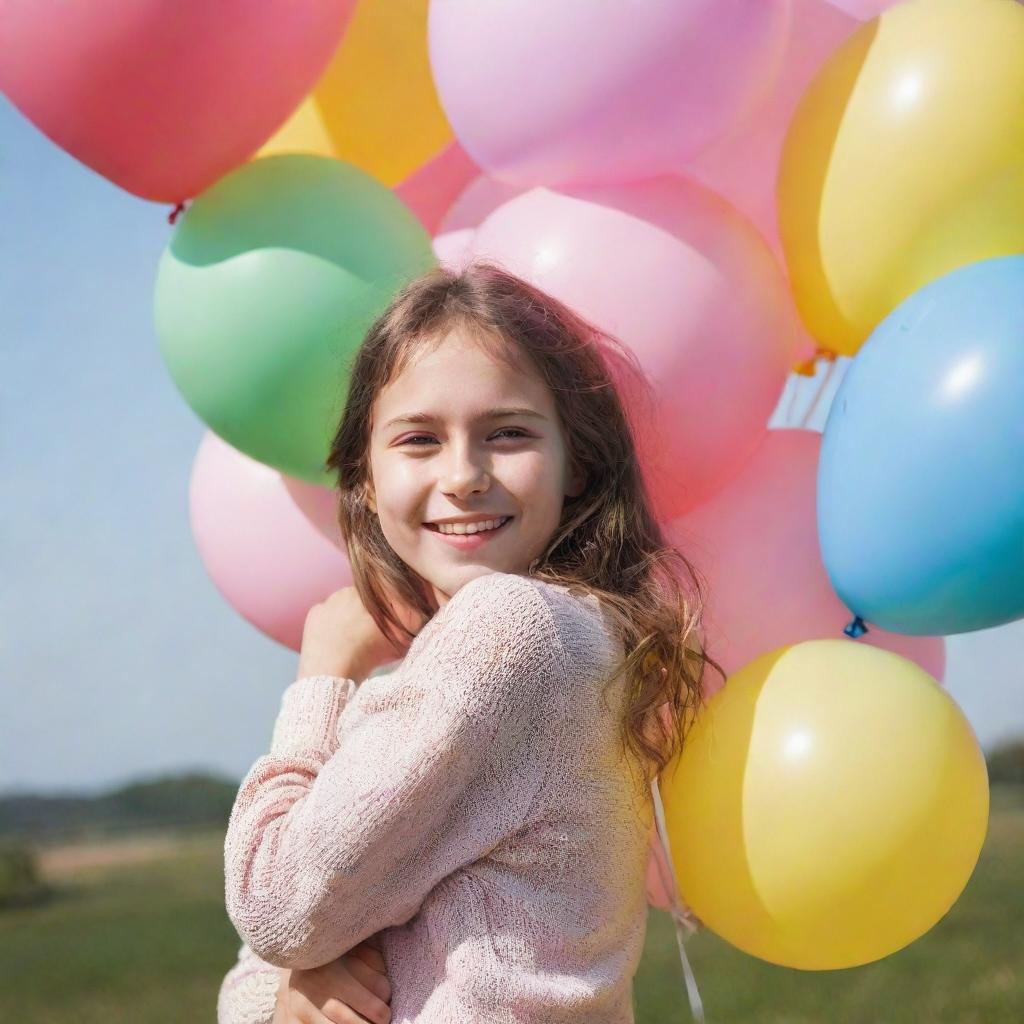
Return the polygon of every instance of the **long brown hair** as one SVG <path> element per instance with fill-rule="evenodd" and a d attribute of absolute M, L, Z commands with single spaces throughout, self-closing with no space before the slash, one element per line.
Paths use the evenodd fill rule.
<path fill-rule="evenodd" d="M 379 392 L 401 373 L 411 355 L 423 346 L 438 346 L 452 329 L 464 330 L 496 356 L 522 369 L 525 355 L 553 391 L 572 463 L 585 472 L 586 486 L 579 496 L 565 500 L 561 520 L 545 551 L 529 565 L 528 576 L 597 594 L 617 622 L 625 653 L 607 684 L 625 675 L 629 690 L 619 736 L 625 748 L 660 773 L 680 750 L 695 714 L 704 703 L 702 681 L 705 663 L 726 674 L 704 651 L 699 637 L 706 584 L 702 575 L 665 537 L 655 516 L 634 443 L 636 416 L 651 414 L 650 387 L 632 351 L 545 292 L 489 261 L 477 259 L 460 271 L 438 267 L 409 282 L 371 326 L 353 360 L 345 408 L 325 465 L 337 475 L 339 524 L 358 593 L 380 629 L 399 648 L 414 636 L 389 606 L 388 592 L 427 619 L 436 611 L 427 583 L 394 553 L 366 501 L 371 486 L 369 458 L 372 405 Z"/>

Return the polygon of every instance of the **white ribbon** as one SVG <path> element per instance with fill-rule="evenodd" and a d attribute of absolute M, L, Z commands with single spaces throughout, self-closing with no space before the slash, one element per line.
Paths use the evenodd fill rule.
<path fill-rule="evenodd" d="M 670 913 L 674 921 L 678 947 L 685 977 L 692 1019 L 700 1024 L 705 1024 L 703 1006 L 694 975 L 685 951 L 685 941 L 698 930 L 698 925 L 693 915 L 682 908 L 675 881 L 674 872 L 668 871 L 669 878 L 665 876 L 665 864 L 673 864 L 657 776 L 651 783 L 658 833 L 665 855 L 665 861 L 655 857 L 663 887 L 670 895 L 672 906 Z"/>

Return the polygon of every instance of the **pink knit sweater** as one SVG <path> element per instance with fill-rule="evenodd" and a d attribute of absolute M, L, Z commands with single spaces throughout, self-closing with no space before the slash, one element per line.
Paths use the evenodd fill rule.
<path fill-rule="evenodd" d="M 654 814 L 651 791 L 641 765 L 628 772 L 616 735 L 625 693 L 619 682 L 601 700 L 601 687 L 622 647 L 598 598 L 526 576 L 496 572 L 471 580 L 416 635 L 404 659 L 362 683 L 330 676 L 303 677 L 286 688 L 267 755 L 258 758 L 242 782 L 229 821 L 225 842 L 226 908 L 244 944 L 220 989 L 218 1024 L 270 1024 L 280 968 L 310 968 L 328 963 L 372 935 L 382 951 L 392 988 L 392 1024 L 625 1024 L 633 1021 L 632 982 L 643 949 L 647 912 L 645 881 Z"/>

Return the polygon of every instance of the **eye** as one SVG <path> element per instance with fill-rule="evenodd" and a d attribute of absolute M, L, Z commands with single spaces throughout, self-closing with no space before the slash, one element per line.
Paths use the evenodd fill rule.
<path fill-rule="evenodd" d="M 522 438 L 531 436 L 524 431 L 518 428 L 501 428 L 492 436 L 497 436 L 503 434 L 511 434 L 517 437 Z M 413 444 L 422 439 L 429 441 L 434 439 L 429 435 L 414 435 L 403 440 L 398 444 L 403 445 L 411 444 L 414 446 L 422 447 L 425 445 Z"/>

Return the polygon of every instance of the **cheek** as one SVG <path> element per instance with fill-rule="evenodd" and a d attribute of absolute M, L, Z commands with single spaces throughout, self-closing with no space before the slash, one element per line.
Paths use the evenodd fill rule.
<path fill-rule="evenodd" d="M 562 461 L 557 453 L 549 452 L 542 459 L 537 459 L 531 467 L 531 487 L 540 495 L 547 499 L 547 504 L 560 507 L 563 499 L 564 475 L 564 467 Z"/>
<path fill-rule="evenodd" d="M 385 465 L 382 469 L 378 486 L 379 502 L 391 518 L 407 519 L 410 509 L 418 500 L 422 486 L 413 467 L 397 465 Z"/>
<path fill-rule="evenodd" d="M 554 454 L 545 450 L 536 450 L 522 453 L 509 458 L 502 468 L 502 476 L 509 486 L 524 492 L 536 493 L 557 488 L 557 483 L 560 478 L 559 462 Z"/>

